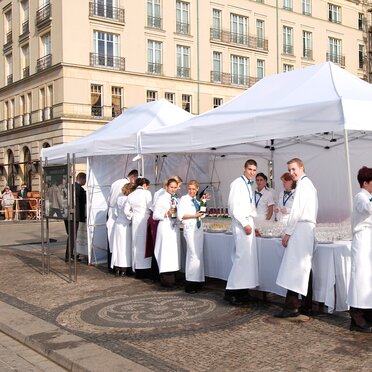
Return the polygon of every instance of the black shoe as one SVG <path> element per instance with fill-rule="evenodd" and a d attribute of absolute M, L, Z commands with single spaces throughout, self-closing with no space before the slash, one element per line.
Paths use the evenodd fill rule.
<path fill-rule="evenodd" d="M 196 289 L 192 288 L 185 288 L 185 292 L 191 294 L 196 294 L 198 291 Z"/>
<path fill-rule="evenodd" d="M 120 277 L 125 277 L 126 275 L 125 271 L 120 271 Z"/>
<path fill-rule="evenodd" d="M 275 316 L 273 317 L 282 318 L 296 317 L 300 315 L 300 313 L 298 309 L 283 309 L 283 310 L 273 315 Z"/>
<path fill-rule="evenodd" d="M 234 306 L 238 306 L 243 305 L 243 301 L 239 298 L 233 295 L 225 294 L 224 296 L 224 300 L 230 303 L 230 304 Z"/>
<path fill-rule="evenodd" d="M 309 317 L 314 315 L 313 310 L 309 308 L 300 307 L 300 314 L 302 314 L 308 316 L 309 316 Z"/>
<path fill-rule="evenodd" d="M 356 331 L 364 333 L 372 333 L 372 327 L 371 327 L 366 323 L 362 325 L 357 325 L 355 322 L 351 322 L 350 327 L 350 331 Z"/>
<path fill-rule="evenodd" d="M 244 295 L 240 297 L 239 296 L 239 300 L 243 302 L 244 303 L 252 303 L 260 301 L 255 297 L 254 297 L 249 294 L 245 294 L 247 295 Z"/>
<path fill-rule="evenodd" d="M 120 275 L 120 269 L 116 269 L 115 272 L 115 277 L 119 277 Z"/>

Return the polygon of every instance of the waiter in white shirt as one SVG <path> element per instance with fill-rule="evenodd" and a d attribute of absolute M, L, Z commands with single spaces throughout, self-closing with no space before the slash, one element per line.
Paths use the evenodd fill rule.
<path fill-rule="evenodd" d="M 284 309 L 273 316 L 282 318 L 295 317 L 300 314 L 301 301 L 299 299 L 299 294 L 309 297 L 304 299 L 302 305 L 307 304 L 309 313 L 312 300 L 311 295 L 308 291 L 311 286 L 311 266 L 315 240 L 315 229 L 318 206 L 317 192 L 311 180 L 306 176 L 303 161 L 297 158 L 293 158 L 287 162 L 288 170 L 293 180 L 297 182 L 296 191 L 285 232 L 282 242 L 285 251 L 278 274 L 276 284 L 287 289 L 287 295 Z"/>
<path fill-rule="evenodd" d="M 258 221 L 259 222 L 272 220 L 273 215 L 273 211 L 275 203 L 272 191 L 267 188 L 267 176 L 263 173 L 258 173 L 256 176 L 256 183 L 257 187 L 254 193 L 255 204 L 257 212 L 257 215 L 255 219 L 256 225 Z"/>
<path fill-rule="evenodd" d="M 107 255 L 108 264 L 108 268 L 109 272 L 113 272 L 110 266 L 111 260 L 112 248 L 113 228 L 117 217 L 115 212 L 117 205 L 117 200 L 118 196 L 122 193 L 122 188 L 125 184 L 130 183 L 135 184 L 136 180 L 138 177 L 138 172 L 135 168 L 128 173 L 127 177 L 117 180 L 111 185 L 110 192 L 107 202 L 108 206 L 107 219 L 106 223 L 108 240 Z"/>
<path fill-rule="evenodd" d="M 257 165 L 256 160 L 250 159 L 245 162 L 243 175 L 235 180 L 231 183 L 228 204 L 229 212 L 232 218 L 232 229 L 235 245 L 232 259 L 233 265 L 229 275 L 225 292 L 224 299 L 233 305 L 240 305 L 253 299 L 249 293 L 249 289 L 257 287 L 259 283 L 258 278 L 258 263 L 255 232 L 254 219 L 256 215 L 256 211 L 253 192 L 251 186 L 256 173 Z"/>

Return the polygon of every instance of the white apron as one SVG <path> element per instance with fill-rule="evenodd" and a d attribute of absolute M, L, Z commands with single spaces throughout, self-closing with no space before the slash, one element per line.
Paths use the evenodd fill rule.
<path fill-rule="evenodd" d="M 254 225 L 253 218 L 251 217 L 246 221 L 253 229 L 252 233 L 249 235 L 246 234 L 241 224 L 233 218 L 232 221 L 232 231 L 235 243 L 234 249 L 232 253 L 233 266 L 229 275 L 226 288 L 228 290 L 255 288 L 259 285 L 258 274 L 258 260 L 257 256 L 256 239 L 254 231 Z"/>
<path fill-rule="evenodd" d="M 111 269 L 115 266 L 120 267 L 132 267 L 132 232 L 131 221 L 125 216 L 124 211 L 124 206 L 126 202 L 127 197 L 123 195 L 124 196 L 119 196 L 117 203 L 117 214 L 118 216 L 115 222 L 113 230 L 112 246 Z"/>
<path fill-rule="evenodd" d="M 154 210 L 153 217 L 155 220 L 159 220 L 154 251 L 155 256 L 157 261 L 160 273 L 179 271 L 180 267 L 180 245 L 179 228 L 176 219 L 172 219 L 165 216 L 171 205 L 171 196 L 167 191 L 165 193 L 159 196 L 154 206 Z"/>
<path fill-rule="evenodd" d="M 106 223 L 107 231 L 107 235 L 109 244 L 109 248 L 111 254 L 112 253 L 113 239 L 113 231 L 114 225 L 116 220 L 115 209 L 114 207 L 109 207 L 108 210 L 108 217 Z"/>
<path fill-rule="evenodd" d="M 314 235 L 315 224 L 311 222 L 297 222 L 296 228 L 290 238 L 287 247 L 282 249 L 284 249 L 284 253 L 277 277 L 276 284 L 289 290 L 305 295 L 307 294 L 309 277 L 310 273 L 315 242 Z"/>

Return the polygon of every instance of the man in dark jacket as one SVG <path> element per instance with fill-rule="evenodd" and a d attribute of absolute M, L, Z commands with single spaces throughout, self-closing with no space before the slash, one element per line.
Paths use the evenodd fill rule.
<path fill-rule="evenodd" d="M 74 240 L 76 240 L 79 222 L 86 222 L 86 192 L 83 188 L 86 182 L 86 174 L 81 172 L 77 175 L 75 184 L 75 216 L 76 222 L 75 227 L 73 220 L 64 220 L 66 231 L 68 235 L 70 225 L 70 234 L 67 240 L 65 258 L 65 262 L 68 262 L 69 256 L 69 251 L 68 244 L 70 241 L 71 253 L 71 258 L 74 258 L 75 251 Z M 80 259 L 77 257 L 78 261 Z"/>
<path fill-rule="evenodd" d="M 29 204 L 29 202 L 27 198 L 27 195 L 29 191 L 27 188 L 26 184 L 22 184 L 20 189 L 17 194 L 17 198 L 21 200 L 18 201 L 19 211 L 20 209 L 19 215 L 19 219 L 21 220 L 25 220 L 27 217 L 27 212 L 22 212 L 25 211 L 26 211 L 30 209 Z"/>

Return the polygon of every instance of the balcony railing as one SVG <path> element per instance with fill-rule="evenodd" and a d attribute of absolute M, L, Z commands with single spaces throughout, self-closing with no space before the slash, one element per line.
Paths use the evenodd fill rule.
<path fill-rule="evenodd" d="M 125 58 L 123 57 L 117 57 L 94 53 L 90 53 L 90 65 L 93 66 L 102 66 L 113 69 L 123 71 L 125 71 Z"/>
<path fill-rule="evenodd" d="M 111 6 L 106 6 L 106 5 L 94 2 L 90 2 L 89 5 L 89 15 L 92 16 L 102 17 L 117 21 L 123 23 L 125 22 L 125 10 L 123 9 Z"/>
<path fill-rule="evenodd" d="M 303 58 L 305 59 L 312 60 L 313 58 L 313 50 L 311 49 L 303 49 Z"/>
<path fill-rule="evenodd" d="M 293 55 L 293 45 L 289 45 L 285 44 L 283 46 L 283 54 L 292 55 Z"/>
<path fill-rule="evenodd" d="M 162 29 L 162 18 L 159 17 L 147 16 L 147 27 L 155 28 L 159 29 Z"/>
<path fill-rule="evenodd" d="M 148 65 L 148 73 L 154 74 L 158 74 L 158 75 L 162 74 L 162 64 L 158 63 L 153 63 L 149 62 Z"/>
<path fill-rule="evenodd" d="M 177 66 L 177 77 L 189 79 L 190 77 L 190 68 Z"/>
<path fill-rule="evenodd" d="M 29 77 L 30 73 L 30 66 L 27 66 L 23 68 L 22 73 L 22 77 L 24 78 Z"/>
<path fill-rule="evenodd" d="M 91 106 L 91 115 L 94 117 L 102 117 L 103 115 L 103 106 L 98 106 L 95 105 Z"/>
<path fill-rule="evenodd" d="M 52 66 L 52 55 L 50 54 L 47 55 L 38 59 L 37 62 L 36 71 L 39 72 L 44 70 Z"/>
<path fill-rule="evenodd" d="M 268 40 L 263 38 L 252 36 L 247 35 L 243 34 L 233 33 L 229 31 L 219 29 L 211 28 L 210 31 L 210 37 L 211 41 L 217 41 L 230 44 L 239 45 L 246 48 L 257 49 L 261 50 L 268 51 Z"/>
<path fill-rule="evenodd" d="M 40 27 L 51 21 L 51 5 L 50 3 L 37 10 L 36 15 L 36 23 L 37 27 Z"/>
<path fill-rule="evenodd" d="M 238 85 L 242 86 L 246 88 L 253 86 L 259 79 L 257 78 L 244 75 L 233 74 L 229 73 L 224 73 L 217 71 L 211 71 L 211 82 L 223 84 L 228 85 Z"/>
<path fill-rule="evenodd" d="M 176 33 L 189 35 L 190 34 L 189 30 L 190 26 L 189 23 L 177 22 L 176 23 Z"/>
<path fill-rule="evenodd" d="M 28 19 L 22 23 L 22 35 L 28 33 L 29 31 L 29 21 Z"/>
<path fill-rule="evenodd" d="M 7 32 L 6 37 L 5 44 L 3 45 L 3 49 L 4 51 L 12 46 L 12 31 L 8 31 L 10 32 Z"/>
<path fill-rule="evenodd" d="M 345 66 L 345 56 L 339 55 L 341 54 L 327 53 L 326 56 L 326 60 L 329 61 L 330 61 L 343 67 Z"/>
<path fill-rule="evenodd" d="M 13 74 L 9 74 L 8 76 L 7 74 L 7 85 L 14 83 L 13 82 Z"/>

